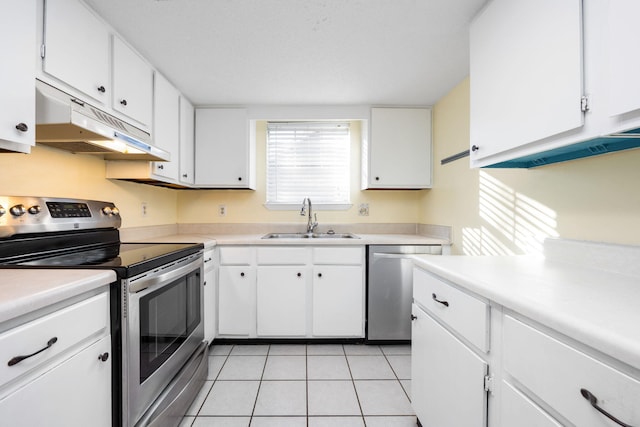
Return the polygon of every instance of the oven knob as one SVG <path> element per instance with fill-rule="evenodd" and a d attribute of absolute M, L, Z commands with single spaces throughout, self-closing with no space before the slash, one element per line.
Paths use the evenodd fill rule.
<path fill-rule="evenodd" d="M 113 207 L 111 211 L 113 215 L 117 216 L 118 214 L 119 216 L 119 209 L 117 207 Z"/>
<path fill-rule="evenodd" d="M 108 215 L 112 215 L 112 208 L 108 206 L 106 206 L 102 208 L 102 210 L 103 214 Z"/>
<path fill-rule="evenodd" d="M 24 215 L 26 211 L 24 205 L 20 204 L 18 205 L 16 205 L 10 208 L 10 213 L 14 216 L 19 216 L 17 217 Z"/>
<path fill-rule="evenodd" d="M 37 214 L 41 212 L 41 208 L 39 205 L 35 205 L 28 208 L 28 212 L 31 214 Z"/>
<path fill-rule="evenodd" d="M 0 205 L 0 217 L 6 214 L 6 211 L 4 207 Z"/>

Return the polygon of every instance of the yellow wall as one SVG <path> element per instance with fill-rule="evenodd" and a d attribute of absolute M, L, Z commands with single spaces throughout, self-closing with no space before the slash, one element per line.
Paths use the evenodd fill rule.
<path fill-rule="evenodd" d="M 105 179 L 105 163 L 101 157 L 71 153 L 47 147 L 37 146 L 32 149 L 32 154 L 0 154 L 0 195 L 27 196 L 68 197 L 112 201 L 119 207 L 123 220 L 122 227 L 131 227 L 173 224 L 177 223 L 177 193 L 173 190 L 126 182 Z M 142 216 L 141 201 L 147 202 L 148 212 L 146 217 Z"/>
<path fill-rule="evenodd" d="M 266 122 L 258 122 L 256 136 L 256 161 L 257 187 L 256 191 L 242 190 L 223 190 L 181 191 L 178 197 L 179 203 L 179 223 L 305 223 L 305 219 L 298 215 L 299 209 L 287 211 L 268 210 L 264 205 L 266 198 Z M 419 213 L 421 191 L 360 191 L 360 122 L 351 122 L 351 199 L 353 206 L 347 211 L 317 211 L 319 225 L 329 223 L 416 223 Z M 370 216 L 358 216 L 358 207 L 360 203 L 369 203 Z M 225 217 L 218 216 L 218 207 L 221 203 L 226 205 L 227 213 Z"/>
<path fill-rule="evenodd" d="M 640 190 L 637 186 L 640 181 L 640 149 L 572 161 L 528 170 L 470 170 L 468 158 L 440 166 L 441 159 L 469 148 L 469 79 L 466 79 L 436 104 L 434 111 L 434 188 L 422 194 L 420 218 L 419 222 L 452 226 L 454 239 L 453 253 L 477 254 L 534 253 L 541 251 L 540 244 L 545 237 L 556 236 L 564 238 L 640 245 Z"/>

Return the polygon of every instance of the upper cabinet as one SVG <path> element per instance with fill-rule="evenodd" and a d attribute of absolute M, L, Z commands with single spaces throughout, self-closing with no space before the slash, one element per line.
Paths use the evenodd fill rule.
<path fill-rule="evenodd" d="M 470 143 L 472 167 L 533 167 L 640 146 L 640 140 L 632 135 L 611 135 L 640 128 L 640 60 L 631 54 L 640 31 L 631 21 L 640 7 L 634 0 L 570 0 L 562 1 L 493 0 L 475 17 L 470 30 L 470 75 L 471 82 L 470 105 Z"/>
<path fill-rule="evenodd" d="M 179 168 L 180 164 L 179 158 L 180 140 L 180 94 L 176 88 L 165 78 L 160 74 L 156 72 L 154 82 L 154 125 L 153 129 L 154 141 L 154 145 L 171 153 L 171 160 L 167 162 L 153 162 L 153 170 L 155 174 L 168 179 L 174 182 L 178 181 Z"/>
<path fill-rule="evenodd" d="M 196 109 L 195 130 L 195 185 L 201 187 L 224 188 L 241 188 L 256 189 L 255 168 L 255 137 L 251 134 L 254 130 L 247 117 L 247 109 L 239 108 L 203 108 Z"/>
<path fill-rule="evenodd" d="M 180 155 L 179 180 L 182 184 L 189 185 L 193 185 L 195 181 L 194 155 L 195 151 L 194 143 L 195 133 L 195 110 L 192 104 L 185 97 L 181 96 L 180 101 Z"/>
<path fill-rule="evenodd" d="M 0 54 L 4 59 L 2 67 L 2 77 L 0 81 L 0 144 L 0 151 L 11 151 L 29 153 L 31 147 L 34 143 L 35 129 L 35 88 L 34 84 L 35 64 L 32 51 L 28 46 L 35 46 L 36 22 L 36 15 L 35 2 L 19 0 L 3 1 L 0 5 L 0 26 L 6 33 L 12 35 L 0 38 Z"/>
<path fill-rule="evenodd" d="M 113 109 L 135 120 L 144 126 L 149 127 L 152 119 L 153 89 L 153 71 L 146 61 L 121 40 L 118 36 L 113 36 Z"/>
<path fill-rule="evenodd" d="M 363 129 L 362 163 L 362 189 L 418 189 L 431 187 L 432 167 L 431 128 L 431 110 L 427 108 L 372 108 L 371 112 L 370 129 Z"/>
<path fill-rule="evenodd" d="M 77 90 L 83 95 L 91 97 L 93 102 L 108 106 L 111 92 L 109 66 L 110 68 L 110 34 L 108 29 L 100 19 L 81 2 L 73 0 L 47 0 L 44 12 L 44 33 L 41 47 L 42 69 L 47 77 L 53 78 L 53 84 L 57 80 L 66 84 Z"/>

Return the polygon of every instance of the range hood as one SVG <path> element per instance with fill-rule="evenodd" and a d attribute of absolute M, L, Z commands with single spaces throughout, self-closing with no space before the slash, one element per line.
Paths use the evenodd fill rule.
<path fill-rule="evenodd" d="M 36 80 L 36 142 L 76 153 L 103 155 L 106 160 L 137 160 L 170 161 L 170 153 L 149 144 L 150 137 L 148 133 L 121 120 L 89 104 L 43 82 Z"/>

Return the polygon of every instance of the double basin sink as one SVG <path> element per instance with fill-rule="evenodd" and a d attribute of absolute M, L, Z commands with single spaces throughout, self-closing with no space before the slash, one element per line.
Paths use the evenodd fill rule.
<path fill-rule="evenodd" d="M 262 237 L 262 239 L 338 239 L 343 238 L 352 239 L 359 239 L 359 237 L 353 234 L 349 233 L 337 233 L 330 232 L 326 233 L 269 233 Z"/>

